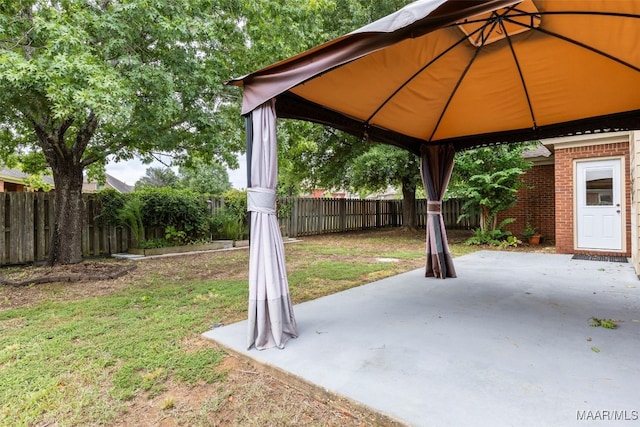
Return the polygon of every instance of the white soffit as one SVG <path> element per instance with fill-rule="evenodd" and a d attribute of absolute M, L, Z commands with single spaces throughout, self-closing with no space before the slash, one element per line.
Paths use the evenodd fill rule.
<path fill-rule="evenodd" d="M 629 131 L 619 131 L 617 132 L 587 134 L 575 135 L 541 140 L 541 143 L 546 146 L 550 146 L 554 149 L 564 149 L 596 145 L 629 142 L 631 134 Z"/>

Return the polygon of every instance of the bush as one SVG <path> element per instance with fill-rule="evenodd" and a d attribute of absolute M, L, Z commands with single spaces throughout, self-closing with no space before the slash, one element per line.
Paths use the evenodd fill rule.
<path fill-rule="evenodd" d="M 466 245 L 476 245 L 507 246 L 517 246 L 517 240 L 510 231 L 503 231 L 502 228 L 506 225 L 515 221 L 515 218 L 507 218 L 500 223 L 494 230 L 483 230 L 479 227 L 473 231 L 474 235 L 465 242 Z"/>
<path fill-rule="evenodd" d="M 234 216 L 242 222 L 243 226 L 248 226 L 248 222 L 247 201 L 247 191 L 242 191 L 234 189 L 227 192 L 223 194 L 224 202 L 224 207 L 230 214 Z"/>
<path fill-rule="evenodd" d="M 159 227 L 165 230 L 171 226 L 174 232 L 183 231 L 185 240 L 196 240 L 207 234 L 209 230 L 208 212 L 206 200 L 201 196 L 186 190 L 178 190 L 167 188 L 147 188 L 138 193 L 143 205 L 142 220 L 145 227 Z"/>
<path fill-rule="evenodd" d="M 210 218 L 211 230 L 215 238 L 222 239 L 241 240 L 248 236 L 248 228 L 249 218 L 247 210 L 247 192 L 234 189 L 223 194 L 224 206 L 216 211 L 216 213 Z"/>
<path fill-rule="evenodd" d="M 126 203 L 127 195 L 122 194 L 113 189 L 105 189 L 96 193 L 96 199 L 100 206 L 100 212 L 97 216 L 96 219 L 100 224 L 108 226 L 114 226 L 121 225 L 121 222 L 119 218 L 119 213 Z"/>
<path fill-rule="evenodd" d="M 220 239 L 241 240 L 247 235 L 248 227 L 243 224 L 243 219 L 238 217 L 237 213 L 226 207 L 224 207 L 217 210 L 215 214 L 211 219 L 211 229 L 215 238 Z"/>
<path fill-rule="evenodd" d="M 169 246 L 169 242 L 167 240 L 160 238 L 156 238 L 152 239 L 144 240 L 137 245 L 138 248 L 143 249 L 148 249 L 163 248 Z"/>
<path fill-rule="evenodd" d="M 134 246 L 139 245 L 145 238 L 145 230 L 142 218 L 143 204 L 141 200 L 135 196 L 128 197 L 122 208 L 118 211 L 118 220 L 123 224 L 129 227 L 131 231 Z"/>

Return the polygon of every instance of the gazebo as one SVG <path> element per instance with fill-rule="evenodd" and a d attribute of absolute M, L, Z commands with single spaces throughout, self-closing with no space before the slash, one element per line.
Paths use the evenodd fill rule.
<path fill-rule="evenodd" d="M 482 145 L 517 142 L 558 136 L 640 128 L 640 51 L 635 44 L 640 40 L 640 2 L 633 0 L 519 0 L 419 0 L 388 16 L 344 36 L 230 82 L 243 88 L 242 114 L 246 116 L 249 172 L 248 208 L 251 213 L 250 286 L 248 348 L 283 347 L 288 338 L 298 336 L 289 295 L 282 240 L 275 215 L 275 189 L 277 178 L 276 118 L 300 119 L 328 125 L 370 141 L 391 144 L 408 150 L 421 157 L 421 174 L 429 203 L 426 239 L 426 277 L 442 278 L 456 276 L 439 207 L 453 169 L 454 152 Z"/>

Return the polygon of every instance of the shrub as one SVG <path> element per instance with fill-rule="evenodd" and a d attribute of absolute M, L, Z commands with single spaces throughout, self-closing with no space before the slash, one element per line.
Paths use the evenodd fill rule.
<path fill-rule="evenodd" d="M 242 191 L 234 189 L 227 192 L 223 194 L 224 202 L 224 207 L 230 214 L 234 216 L 242 222 L 243 226 L 248 226 L 247 198 L 247 191 Z"/>
<path fill-rule="evenodd" d="M 211 218 L 211 228 L 215 238 L 219 239 L 242 240 L 247 233 L 248 228 L 243 223 L 243 219 L 238 217 L 237 213 L 226 207 L 224 207 L 217 210 L 215 214 Z"/>
<path fill-rule="evenodd" d="M 190 191 L 165 188 L 147 188 L 138 193 L 144 207 L 142 214 L 143 223 L 147 227 L 159 227 L 165 230 L 169 227 L 173 227 L 174 233 L 181 231 L 185 232 L 185 240 L 195 240 L 207 234 L 209 227 L 207 206 L 205 198 Z"/>
<path fill-rule="evenodd" d="M 122 194 L 113 189 L 105 189 L 96 193 L 95 197 L 100 206 L 100 212 L 95 219 L 102 225 L 111 226 L 121 225 L 121 222 L 119 218 L 119 212 L 124 206 L 127 199 L 127 195 Z"/>
<path fill-rule="evenodd" d="M 135 247 L 144 240 L 145 236 L 144 226 L 142 218 L 143 206 L 143 202 L 137 197 L 133 196 L 128 198 L 118 213 L 118 218 L 119 222 L 129 227 L 131 231 L 134 245 Z"/>
<path fill-rule="evenodd" d="M 248 235 L 248 228 L 249 218 L 247 210 L 247 192 L 234 189 L 223 194 L 224 206 L 218 209 L 210 219 L 211 228 L 214 238 L 223 239 L 241 240 Z"/>
<path fill-rule="evenodd" d="M 153 238 L 155 239 L 151 239 L 145 240 L 140 242 L 137 247 L 141 249 L 145 249 L 162 248 L 169 246 L 169 242 L 166 240 L 162 238 Z"/>
<path fill-rule="evenodd" d="M 180 245 L 184 244 L 188 242 L 188 237 L 185 231 L 177 230 L 175 226 L 167 226 L 165 229 L 165 240 L 173 245 Z"/>
<path fill-rule="evenodd" d="M 506 225 L 515 221 L 514 217 L 503 220 L 494 230 L 478 228 L 473 231 L 474 235 L 465 242 L 466 245 L 480 245 L 503 246 L 513 246 L 517 245 L 517 240 L 510 231 L 503 231 L 502 228 Z"/>

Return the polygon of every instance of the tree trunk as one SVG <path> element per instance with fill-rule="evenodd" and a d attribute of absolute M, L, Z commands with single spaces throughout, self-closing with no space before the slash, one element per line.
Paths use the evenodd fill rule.
<path fill-rule="evenodd" d="M 480 230 L 484 232 L 495 229 L 496 222 L 495 221 L 496 217 L 490 222 L 491 218 L 489 209 L 486 205 L 481 205 L 480 222 Z"/>
<path fill-rule="evenodd" d="M 403 180 L 402 182 L 403 204 L 403 228 L 414 230 L 417 228 L 416 202 L 416 198 L 415 194 L 416 190 L 415 185 Z"/>
<path fill-rule="evenodd" d="M 55 188 L 55 200 L 54 223 L 52 228 L 48 264 L 53 265 L 78 263 L 82 261 L 82 242 L 81 238 L 84 208 L 84 202 L 82 197 L 83 169 L 82 165 L 71 162 L 66 162 L 53 169 Z"/>
<path fill-rule="evenodd" d="M 33 125 L 48 166 L 52 169 L 55 187 L 55 195 L 54 222 L 51 226 L 51 235 L 48 261 L 48 265 L 69 264 L 74 264 L 82 261 L 82 232 L 84 205 L 82 194 L 83 174 L 84 168 L 97 160 L 83 159 L 85 151 L 99 124 L 97 116 L 91 111 L 82 123 L 71 117 L 57 121 L 52 118 L 47 118 L 45 113 L 34 114 L 30 112 L 25 114 Z M 67 144 L 65 134 L 72 126 L 76 127 L 74 140 L 73 144 Z"/>

